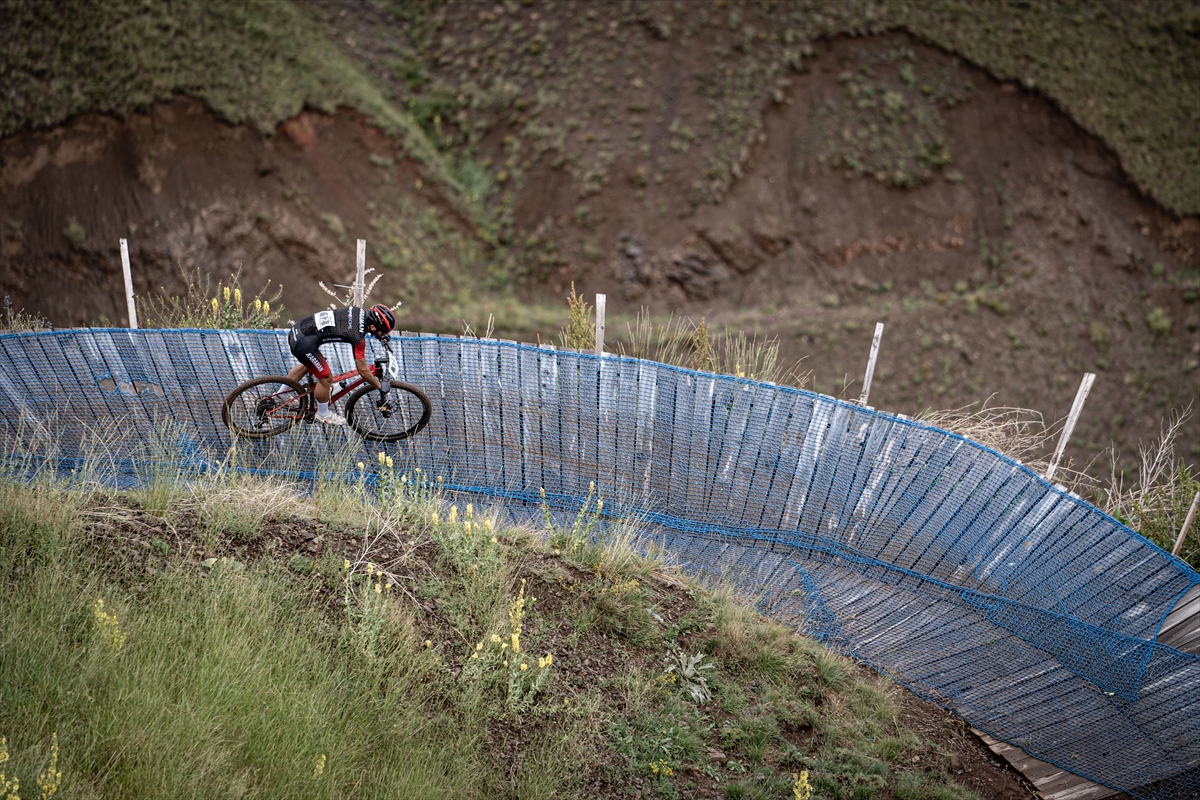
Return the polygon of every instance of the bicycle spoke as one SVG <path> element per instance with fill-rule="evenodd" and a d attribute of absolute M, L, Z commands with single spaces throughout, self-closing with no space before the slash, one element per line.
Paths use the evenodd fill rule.
<path fill-rule="evenodd" d="M 252 384 L 230 397 L 226 402 L 223 415 L 228 425 L 238 434 L 255 438 L 273 435 L 291 427 L 302 415 L 305 408 L 304 397 L 296 392 L 293 387 L 274 381 L 264 380 Z"/>
<path fill-rule="evenodd" d="M 384 408 L 378 407 L 379 393 L 373 390 L 359 398 L 353 409 L 353 425 L 361 434 L 370 439 L 391 440 L 403 438 L 418 429 L 427 413 L 425 404 L 419 396 L 400 388 L 394 388 L 389 394 Z"/>

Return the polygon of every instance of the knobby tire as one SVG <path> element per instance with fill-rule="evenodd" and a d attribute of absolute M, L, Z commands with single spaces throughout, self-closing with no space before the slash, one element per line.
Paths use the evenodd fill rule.
<path fill-rule="evenodd" d="M 379 391 L 367 385 L 352 393 L 346 407 L 346 419 L 351 428 L 369 441 L 394 442 L 410 437 L 424 428 L 430 419 L 432 407 L 429 399 L 422 390 L 413 385 L 401 382 L 393 382 L 388 397 L 389 407 L 394 410 L 386 417 L 377 406 Z"/>
<path fill-rule="evenodd" d="M 307 413 L 310 400 L 306 388 L 299 383 L 286 376 L 266 376 L 245 381 L 228 394 L 222 406 L 222 420 L 229 429 L 239 436 L 249 439 L 264 439 L 287 431 Z M 275 395 L 284 403 L 267 414 L 259 415 L 254 411 L 260 398 Z M 284 386 L 292 391 L 280 394 L 274 387 Z M 269 423 L 270 427 L 263 427 L 263 423 Z M 258 391 L 254 391 L 257 387 L 264 387 Z"/>

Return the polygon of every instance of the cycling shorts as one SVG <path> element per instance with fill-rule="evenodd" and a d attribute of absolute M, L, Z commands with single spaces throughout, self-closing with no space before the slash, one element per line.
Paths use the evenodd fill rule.
<path fill-rule="evenodd" d="M 331 371 L 327 362 L 320 352 L 319 348 L 321 341 L 320 336 L 314 334 L 297 338 L 291 345 L 291 352 L 308 370 L 314 376 L 319 379 L 331 377 Z"/>

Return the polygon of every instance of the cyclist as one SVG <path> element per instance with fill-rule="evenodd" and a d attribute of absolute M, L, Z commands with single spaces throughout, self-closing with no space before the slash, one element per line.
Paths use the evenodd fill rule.
<path fill-rule="evenodd" d="M 339 425 L 345 424 L 345 417 L 329 410 L 329 401 L 331 394 L 332 374 L 328 364 L 319 349 L 322 344 L 332 341 L 344 342 L 352 345 L 356 368 L 364 380 L 376 389 L 382 390 L 381 382 L 373 375 L 365 359 L 366 335 L 373 335 L 386 345 L 395 324 L 395 315 L 387 305 L 377 304 L 366 310 L 355 306 L 321 311 L 294 324 L 288 338 L 291 353 L 301 362 L 289 371 L 288 376 L 298 382 L 307 370 L 319 381 L 314 390 L 317 407 L 316 419 L 324 424 Z"/>

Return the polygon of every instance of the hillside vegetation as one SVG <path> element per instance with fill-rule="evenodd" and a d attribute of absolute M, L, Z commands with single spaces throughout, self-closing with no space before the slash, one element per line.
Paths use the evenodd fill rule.
<path fill-rule="evenodd" d="M 10 760 L 0 768 L 24 787 L 49 782 L 62 797 L 581 797 L 870 798 L 912 800 L 976 797 L 964 784 L 987 788 L 988 796 L 1016 798 L 1026 793 L 957 721 L 806 639 L 762 619 L 740 599 L 698 587 L 654 558 L 636 554 L 630 528 L 599 522 L 599 499 L 591 498 L 573 519 L 547 515 L 541 532 L 509 522 L 500 512 L 459 504 L 419 473 L 397 474 L 389 457 L 358 468 L 358 479 L 323 481 L 308 495 L 295 486 L 234 475 L 198 476 L 144 453 L 135 459 L 143 489 L 116 493 L 90 481 L 101 457 L 58 481 L 45 472 L 28 484 L 11 479 L 38 467 L 27 451 L 11 451 L 0 493 L 0 610 L 7 622 L 0 650 L 0 734 Z"/>
<path fill-rule="evenodd" d="M 1119 154 L 1124 167 L 1144 189 L 1176 213 L 1200 213 L 1200 145 L 1194 133 L 1200 126 L 1195 94 L 1200 81 L 1200 10 L 1190 3 L 1028 2 L 929 3 L 780 0 L 702 4 L 659 2 L 582 4 L 508 1 L 493 11 L 471 2 L 393 2 L 376 4 L 384 21 L 362 37 L 383 36 L 377 47 L 385 57 L 363 69 L 352 55 L 371 56 L 352 35 L 339 44 L 310 4 L 270 0 L 225 4 L 121 0 L 99 4 L 78 0 L 50 5 L 3 0 L 0 16 L 7 20 L 0 76 L 10 88 L 0 103 L 0 137 L 30 126 L 49 127 L 88 110 L 126 115 L 181 92 L 200 98 L 231 122 L 248 121 L 267 133 L 305 106 L 330 111 L 340 105 L 353 106 L 427 158 L 427 147 L 411 134 L 412 117 L 437 137 L 441 125 L 456 124 L 468 142 L 483 112 L 509 112 L 524 135 L 551 140 L 563 132 L 539 130 L 538 111 L 548 103 L 579 101 L 578 82 L 586 75 L 600 82 L 611 45 L 627 43 L 631 23 L 642 23 L 648 36 L 716 39 L 714 68 L 731 54 L 734 68 L 700 70 L 694 87 L 702 95 L 721 100 L 726 114 L 692 126 L 693 134 L 713 145 L 706 181 L 725 186 L 746 156 L 743 145 L 757 133 L 757 114 L 749 113 L 791 69 L 801 68 L 813 40 L 843 34 L 860 35 L 902 28 L 968 58 L 1002 79 L 1014 79 L 1045 92 Z M 359 22 L 365 10 L 329 0 L 312 4 L 333 11 L 354 8 Z M 608 72 L 628 71 L 632 66 L 625 57 Z"/>

